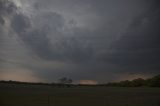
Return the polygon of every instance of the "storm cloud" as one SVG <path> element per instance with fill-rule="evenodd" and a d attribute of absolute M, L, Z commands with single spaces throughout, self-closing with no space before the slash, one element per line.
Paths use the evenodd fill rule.
<path fill-rule="evenodd" d="M 96 81 L 101 82 L 114 81 L 124 79 L 130 79 L 141 76 L 145 78 L 155 74 L 158 74 L 160 69 L 160 36 L 159 38 L 160 30 L 159 31 L 160 23 L 159 21 L 160 17 L 160 2 L 157 0 L 147 1 L 149 0 L 124 0 L 120 1 L 102 0 L 97 1 L 91 0 L 79 1 L 81 0 L 33 0 L 0 0 L 0 75 L 0 79 L 9 80 L 25 80 L 20 77 L 16 77 L 20 79 L 15 79 L 15 73 L 19 73 L 19 75 L 24 72 L 30 74 L 24 75 L 27 81 L 46 81 L 52 82 L 64 76 L 73 78 L 74 80 L 85 81 Z"/>

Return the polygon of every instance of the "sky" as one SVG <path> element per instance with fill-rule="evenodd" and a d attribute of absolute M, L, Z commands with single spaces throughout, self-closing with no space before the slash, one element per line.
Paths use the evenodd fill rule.
<path fill-rule="evenodd" d="M 79 82 L 86 83 L 103 83 L 112 81 L 129 80 L 140 77 L 143 78 L 147 78 L 160 73 L 160 18 L 160 0 L 0 0 L 0 80 L 9 80 L 33 82 L 54 82 L 63 77 L 67 77 Z"/>

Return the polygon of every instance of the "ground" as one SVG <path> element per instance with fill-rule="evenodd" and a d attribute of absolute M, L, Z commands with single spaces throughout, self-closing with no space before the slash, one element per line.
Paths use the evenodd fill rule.
<path fill-rule="evenodd" d="M 58 88 L 58 87 L 39 85 L 2 85 L 1 83 L 0 88 L 0 106 L 160 106 L 160 88 L 148 88 L 144 87 L 140 88 L 110 87 L 68 87 L 70 88 L 64 87 Z"/>

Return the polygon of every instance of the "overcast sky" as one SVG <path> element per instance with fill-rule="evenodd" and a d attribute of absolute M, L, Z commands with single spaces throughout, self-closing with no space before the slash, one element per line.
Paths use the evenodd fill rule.
<path fill-rule="evenodd" d="M 0 0 L 0 80 L 37 81 L 53 82 L 62 77 L 69 77 L 76 81 L 101 82 L 116 81 L 135 78 L 139 77 L 146 78 L 160 73 L 160 0 Z"/>

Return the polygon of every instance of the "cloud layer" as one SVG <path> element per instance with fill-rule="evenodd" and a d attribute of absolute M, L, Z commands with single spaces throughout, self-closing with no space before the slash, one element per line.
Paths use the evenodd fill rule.
<path fill-rule="evenodd" d="M 160 33 L 159 29 L 160 25 L 159 18 L 160 20 L 160 2 L 156 0 L 149 1 L 145 0 L 140 1 L 136 0 L 124 0 L 120 1 L 102 0 L 97 1 L 91 0 L 80 1 L 80 0 L 45 0 L 0 0 L 0 75 L 1 73 L 0 79 L 4 79 L 8 73 L 16 73 L 18 69 L 24 70 L 28 70 L 34 75 L 36 75 L 35 79 L 44 79 L 47 81 L 54 81 L 59 78 L 65 76 L 70 77 L 76 80 L 96 80 L 100 82 L 119 80 L 122 75 L 131 77 L 136 75 L 147 76 L 150 74 L 155 74 L 159 73 L 160 67 L 160 45 L 159 41 L 160 39 L 159 35 Z M 9 70 L 5 75 L 5 70 Z M 27 78 L 32 80 L 31 76 Z"/>

